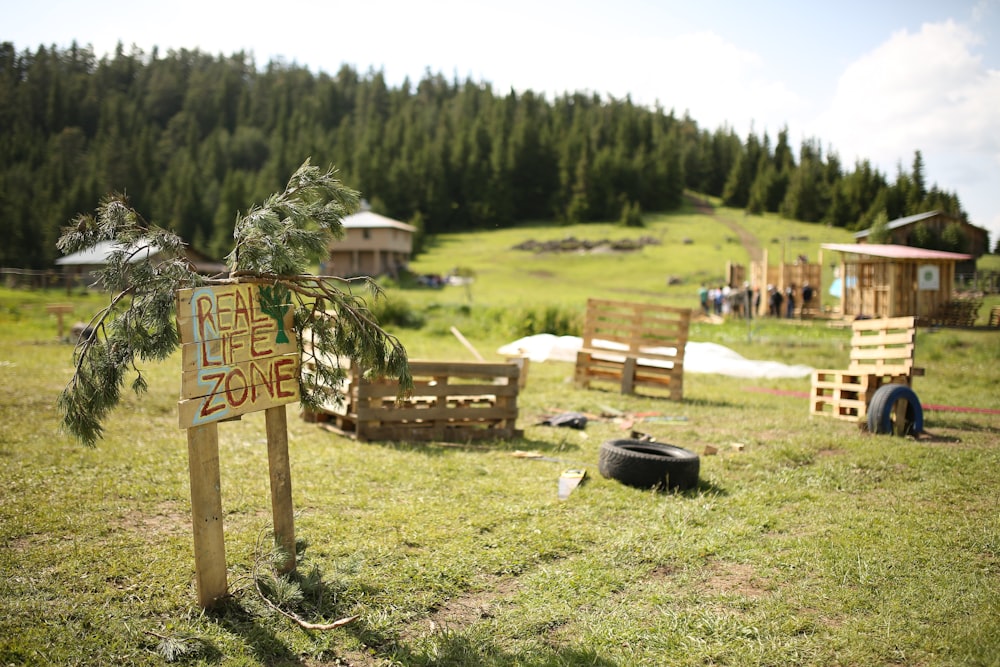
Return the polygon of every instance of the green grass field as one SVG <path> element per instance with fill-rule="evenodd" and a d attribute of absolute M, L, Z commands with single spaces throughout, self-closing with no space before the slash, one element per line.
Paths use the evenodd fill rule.
<path fill-rule="evenodd" d="M 300 549 L 295 589 L 269 577 L 271 517 L 263 414 L 219 426 L 230 599 L 219 610 L 203 611 L 196 604 L 186 436 L 177 426 L 179 355 L 145 369 L 151 390 L 139 398 L 129 393 L 94 450 L 81 447 L 60 430 L 54 400 L 72 373 L 71 346 L 58 340 L 46 303 L 73 302 L 71 321 L 88 318 L 107 297 L 0 288 L 0 665 L 58 665 L 522 665 L 1000 665 L 1000 334 L 994 330 L 919 330 L 916 359 L 927 371 L 913 386 L 928 410 L 920 439 L 869 435 L 849 423 L 808 415 L 808 378 L 757 380 L 687 373 L 684 402 L 574 388 L 570 363 L 533 363 L 519 401 L 522 439 L 478 444 L 358 443 L 301 420 L 295 405 L 288 408 L 293 498 Z M 550 308 L 558 315 L 579 313 L 588 295 L 695 306 L 698 281 L 720 278 L 725 261 L 747 261 L 725 227 L 689 213 L 654 217 L 648 228 L 538 226 L 443 238 L 412 267 L 427 274 L 464 266 L 476 272 L 474 285 L 437 290 L 389 288 L 389 295 L 425 319 L 422 328 L 394 328 L 413 358 L 473 359 L 448 329 L 457 325 L 487 359 L 512 338 L 518 317 Z M 849 334 L 824 322 L 768 321 L 693 324 L 690 340 L 721 343 L 752 359 L 837 368 L 846 365 Z M 702 454 L 699 488 L 683 494 L 636 490 L 598 475 L 597 451 L 603 441 L 627 436 L 631 428 Z M 629 237 L 643 234 L 661 237 L 664 243 L 628 255 L 532 255 L 509 249 L 526 238 Z M 806 253 L 837 230 L 749 219 L 763 230 L 758 239 L 811 236 L 785 252 Z M 305 630 L 261 602 L 254 582 L 262 580 L 287 609 L 316 624 L 356 615 L 358 620 L 334 631 Z M 593 415 L 584 431 L 538 425 L 544 416 L 569 409 Z M 589 479 L 565 501 L 556 498 L 560 471 L 583 467 Z M 639 416 L 631 425 L 607 416 L 609 409 Z M 517 458 L 516 450 L 535 450 L 551 461 Z"/>

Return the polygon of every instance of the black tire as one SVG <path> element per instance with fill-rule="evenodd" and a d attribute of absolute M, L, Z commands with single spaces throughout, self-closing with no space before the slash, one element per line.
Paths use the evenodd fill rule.
<path fill-rule="evenodd" d="M 870 432 L 877 434 L 893 434 L 903 436 L 919 433 L 923 431 L 923 414 L 920 402 L 914 391 L 909 386 L 898 384 L 887 384 L 878 388 L 873 395 L 868 407 L 867 418 L 867 425 Z M 895 420 L 895 405 L 901 401 L 906 401 L 905 414 L 901 424 Z"/>
<path fill-rule="evenodd" d="M 624 484 L 643 489 L 656 488 L 660 490 L 667 489 L 687 490 L 697 487 L 700 464 L 698 455 L 686 449 L 668 444 L 628 439 L 608 440 L 602 444 L 599 451 L 599 471 L 604 477 L 618 480 Z"/>

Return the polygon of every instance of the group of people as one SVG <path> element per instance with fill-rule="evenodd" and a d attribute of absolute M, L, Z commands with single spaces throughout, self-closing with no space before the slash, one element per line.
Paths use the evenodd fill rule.
<path fill-rule="evenodd" d="M 760 288 L 751 288 L 748 282 L 744 282 L 742 288 L 736 288 L 725 285 L 709 288 L 703 283 L 699 290 L 699 299 L 701 308 L 704 314 L 716 314 L 724 317 L 732 315 L 751 318 L 755 312 L 759 313 L 762 297 Z M 784 291 L 772 285 L 767 285 L 768 315 L 777 318 L 795 318 L 797 296 L 801 298 L 801 312 L 807 311 L 810 307 L 815 290 L 806 282 L 799 293 L 795 284 L 788 285 Z"/>
<path fill-rule="evenodd" d="M 703 283 L 699 291 L 699 297 L 702 310 L 706 314 L 712 313 L 723 316 L 735 315 L 742 316 L 752 316 L 752 312 L 759 304 L 759 289 L 756 295 L 750 288 L 748 283 L 744 283 L 743 289 L 733 288 L 727 285 L 709 288 Z M 753 308 L 747 309 L 752 304 Z"/>

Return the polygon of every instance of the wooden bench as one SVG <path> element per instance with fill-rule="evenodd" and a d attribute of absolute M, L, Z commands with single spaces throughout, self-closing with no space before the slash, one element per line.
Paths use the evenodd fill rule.
<path fill-rule="evenodd" d="M 466 442 L 477 440 L 507 439 L 520 436 L 522 432 L 516 429 L 519 368 L 517 363 L 459 362 L 410 360 L 409 364 L 414 383 L 412 394 L 397 404 L 398 382 L 392 378 L 368 379 L 352 366 L 347 379 L 339 389 L 344 396 L 343 403 L 328 402 L 320 413 L 304 414 L 305 420 L 327 422 L 332 430 L 360 441 L 376 440 Z"/>
<path fill-rule="evenodd" d="M 587 304 L 581 348 L 576 355 L 575 381 L 578 387 L 589 388 L 593 382 L 611 382 L 617 384 L 623 394 L 635 394 L 638 387 L 666 390 L 672 400 L 683 400 L 683 363 L 691 313 L 691 309 L 680 309 L 657 305 L 606 300 L 590 299 Z"/>
<path fill-rule="evenodd" d="M 872 396 L 880 386 L 891 383 L 911 385 L 912 377 L 924 374 L 924 370 L 914 366 L 915 337 L 916 330 L 914 317 L 856 320 L 852 325 L 851 351 L 849 367 L 845 370 L 813 370 L 811 386 L 810 414 L 830 416 L 851 421 L 862 421 L 866 419 L 868 406 Z"/>

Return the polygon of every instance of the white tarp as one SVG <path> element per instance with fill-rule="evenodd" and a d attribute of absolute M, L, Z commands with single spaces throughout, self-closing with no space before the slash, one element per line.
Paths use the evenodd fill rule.
<path fill-rule="evenodd" d="M 686 372 L 719 374 L 733 377 L 748 378 L 795 378 L 809 376 L 813 369 L 804 365 L 789 365 L 774 361 L 763 361 L 747 359 L 730 349 L 714 343 L 689 341 L 685 348 L 684 368 Z M 557 336 L 550 334 L 539 334 L 519 339 L 497 349 L 498 354 L 511 357 L 524 355 L 534 362 L 552 361 L 575 362 L 577 352 L 582 346 L 582 338 L 572 336 Z M 655 352 L 657 348 L 651 348 L 650 352 Z"/>

